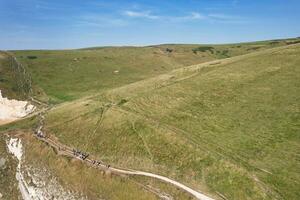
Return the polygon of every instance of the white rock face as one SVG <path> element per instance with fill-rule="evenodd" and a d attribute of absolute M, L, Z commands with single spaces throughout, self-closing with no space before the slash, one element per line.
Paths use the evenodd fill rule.
<path fill-rule="evenodd" d="M 35 108 L 32 104 L 31 106 L 27 101 L 24 101 L 10 100 L 7 98 L 2 97 L 2 94 L 0 89 L 0 120 L 6 121 L 10 120 L 8 121 L 16 120 L 16 119 L 24 117 L 29 114 L 33 112 Z"/>
<path fill-rule="evenodd" d="M 8 151 L 16 157 L 18 161 L 17 171 L 16 174 L 16 178 L 18 182 L 19 189 L 23 200 L 86 200 L 86 198 L 78 194 L 64 189 L 62 185 L 46 171 L 40 169 L 40 170 L 22 166 L 23 164 L 24 155 L 21 139 L 15 138 L 11 138 L 6 142 Z M 26 181 L 25 177 L 31 179 L 33 184 Z"/>

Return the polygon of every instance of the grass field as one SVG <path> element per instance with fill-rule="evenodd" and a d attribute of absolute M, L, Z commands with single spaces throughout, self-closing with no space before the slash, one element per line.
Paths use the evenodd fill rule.
<path fill-rule="evenodd" d="M 299 113 L 300 91 L 300 45 L 285 46 L 300 40 L 286 40 L 228 45 L 164 45 L 144 47 L 96 48 L 60 51 L 19 51 L 13 52 L 31 74 L 35 96 L 40 99 L 57 105 L 46 114 L 45 131 L 57 137 L 61 142 L 90 153 L 111 165 L 147 171 L 167 176 L 218 199 L 298 199 L 300 183 L 299 139 L 300 121 Z M 51 149 L 29 136 L 25 136 L 27 162 L 48 169 L 60 179 L 63 184 L 88 195 L 91 199 L 103 198 L 108 199 L 122 199 L 125 193 L 127 199 L 158 199 L 152 194 L 143 190 L 131 182 L 118 177 L 108 178 L 81 164 L 65 158 L 57 157 Z M 187 195 L 170 186 L 152 180 L 135 178 L 131 180 L 146 183 L 165 191 L 178 199 L 189 199 Z M 0 130 L 25 129 L 29 134 L 36 125 L 35 119 L 28 119 L 11 125 L 2 126 Z M 7 82 L 7 89 L 12 85 Z"/>
<path fill-rule="evenodd" d="M 28 70 L 32 76 L 33 85 L 36 97 L 44 101 L 48 101 L 55 104 L 76 99 L 108 89 L 114 88 L 171 71 L 171 70 L 185 66 L 196 64 L 212 60 L 244 54 L 259 50 L 285 45 L 292 42 L 298 41 L 300 39 L 289 39 L 291 40 L 270 41 L 254 43 L 250 43 L 226 45 L 164 45 L 144 47 L 108 47 L 73 50 L 49 51 L 15 51 L 16 57 Z"/>
<path fill-rule="evenodd" d="M 194 66 L 144 81 L 139 82 L 113 90 L 92 98 L 88 98 L 59 106 L 48 114 L 46 124 L 47 131 L 53 133 L 63 142 L 97 155 L 102 159 L 115 165 L 160 173 L 177 179 L 202 191 L 221 194 L 230 199 L 296 199 L 299 195 L 299 162 L 296 157 L 299 150 L 299 93 L 299 83 L 300 45 L 261 53 L 202 67 Z"/>

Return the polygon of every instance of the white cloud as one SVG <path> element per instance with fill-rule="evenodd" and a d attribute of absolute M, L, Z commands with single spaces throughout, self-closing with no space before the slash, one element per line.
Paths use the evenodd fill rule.
<path fill-rule="evenodd" d="M 193 12 L 191 13 L 192 14 L 182 17 L 186 19 L 197 20 L 201 20 L 206 19 L 206 16 L 203 15 L 197 12 Z"/>
<path fill-rule="evenodd" d="M 242 23 L 247 22 L 242 18 L 238 16 L 227 15 L 222 13 L 218 13 L 204 14 L 197 12 L 191 12 L 185 15 L 180 16 L 160 15 L 153 15 L 151 11 L 136 11 L 128 10 L 123 12 L 122 11 L 123 15 L 125 15 L 132 18 L 141 18 L 154 20 L 158 20 L 158 19 L 162 20 L 176 23 L 192 21 L 205 21 L 217 23 Z"/>
<path fill-rule="evenodd" d="M 77 22 L 76 26 L 83 26 L 106 27 L 111 26 L 115 27 L 119 27 L 126 26 L 130 24 L 130 18 L 136 18 L 152 20 L 160 20 L 166 22 L 174 23 L 195 22 L 201 21 L 205 22 L 218 23 L 242 23 L 246 22 L 244 19 L 238 16 L 227 15 L 222 13 L 215 13 L 205 14 L 198 12 L 191 12 L 184 15 L 170 16 L 172 15 L 155 15 L 150 11 L 145 11 L 125 10 L 119 14 L 124 15 L 128 17 L 127 19 L 122 18 L 122 16 L 118 15 L 111 15 L 107 16 L 99 14 L 87 14 L 79 18 Z"/>
<path fill-rule="evenodd" d="M 156 19 L 160 18 L 160 17 L 156 15 L 152 15 L 150 11 L 133 11 L 127 10 L 129 11 L 125 11 L 124 14 L 125 15 L 129 17 L 142 18 L 152 19 Z"/>
<path fill-rule="evenodd" d="M 218 13 L 216 14 L 209 14 L 208 17 L 214 19 L 225 20 L 229 20 L 236 19 L 239 17 L 227 15 Z"/>
<path fill-rule="evenodd" d="M 172 22 L 176 22 L 191 21 L 198 21 L 207 19 L 207 16 L 204 15 L 198 12 L 192 12 L 186 15 L 180 16 L 165 16 L 165 19 L 168 20 Z"/>
<path fill-rule="evenodd" d="M 222 14 L 223 13 L 211 13 L 213 14 L 208 14 L 207 16 L 210 20 L 214 22 L 227 23 L 231 23 L 240 24 L 249 23 L 250 21 L 248 19 L 238 16 Z"/>
<path fill-rule="evenodd" d="M 128 22 L 120 18 L 119 18 L 112 16 L 107 16 L 96 14 L 88 14 L 78 17 L 77 24 L 76 22 L 75 26 L 83 26 L 102 27 L 120 27 L 127 26 L 128 24 Z"/>

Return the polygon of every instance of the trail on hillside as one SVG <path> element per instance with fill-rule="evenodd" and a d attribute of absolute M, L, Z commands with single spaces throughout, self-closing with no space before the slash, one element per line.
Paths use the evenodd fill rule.
<path fill-rule="evenodd" d="M 156 174 L 148 172 L 141 171 L 129 169 L 124 169 L 110 166 L 102 162 L 91 158 L 92 156 L 63 144 L 50 138 L 50 136 L 45 134 L 42 129 L 44 125 L 44 118 L 43 114 L 40 114 L 40 124 L 37 129 L 35 133 L 36 138 L 41 141 L 47 144 L 56 150 L 59 155 L 63 155 L 77 159 L 95 168 L 99 169 L 103 171 L 108 171 L 114 174 L 119 175 L 143 176 L 157 179 L 164 182 L 171 184 L 184 191 L 187 192 L 195 197 L 200 200 L 213 200 L 213 199 L 183 184 L 169 178 Z"/>

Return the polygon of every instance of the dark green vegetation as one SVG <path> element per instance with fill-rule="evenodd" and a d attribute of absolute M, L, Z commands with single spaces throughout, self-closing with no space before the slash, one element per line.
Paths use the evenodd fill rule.
<path fill-rule="evenodd" d="M 27 56 L 28 59 L 37 59 L 37 56 Z"/>
<path fill-rule="evenodd" d="M 204 52 L 208 51 L 213 54 L 214 53 L 213 49 L 214 51 L 214 48 L 209 46 L 200 46 L 202 47 L 198 47 L 194 49 L 193 50 L 193 51 L 196 55 L 198 51 L 200 52 Z"/>
<path fill-rule="evenodd" d="M 221 58 L 227 58 L 231 56 L 228 55 L 229 51 L 228 49 L 222 50 L 218 50 L 213 47 L 207 46 L 200 46 L 202 47 L 198 47 L 194 49 L 193 50 L 193 51 L 196 55 L 199 52 L 209 52 L 210 54 L 214 54 L 216 57 L 220 59 Z M 251 49 L 255 50 L 261 48 L 259 47 L 252 47 L 249 49 Z M 240 45 L 239 48 L 241 47 Z M 249 50 L 248 48 L 247 51 Z"/>
<path fill-rule="evenodd" d="M 64 102 L 56 106 L 46 114 L 45 131 L 56 136 L 61 142 L 90 153 L 102 160 L 116 166 L 147 171 L 167 176 L 216 198 L 223 196 L 228 199 L 298 199 L 300 184 L 299 138 L 300 122 L 299 104 L 300 100 L 300 47 L 296 39 L 227 45 L 163 45 L 139 48 L 132 47 L 114 48 L 98 48 L 64 51 L 20 51 L 14 52 L 32 75 L 34 95 L 40 99 L 54 103 Z M 49 169 L 67 186 L 82 192 L 92 198 L 121 199 L 124 192 L 131 199 L 138 199 L 142 196 L 146 199 L 158 198 L 142 190 L 130 181 L 135 180 L 155 186 L 179 199 L 189 198 L 171 187 L 149 180 L 137 178 L 126 181 L 120 178 L 110 179 L 81 164 L 55 155 L 51 149 L 28 137 L 27 152 L 28 161 Z M 34 120 L 27 120 L 28 128 L 34 127 Z M 293 43 L 292 47 L 281 47 L 289 43 Z M 27 56 L 36 56 L 36 59 L 28 59 Z M 185 67 L 197 63 L 205 64 Z M 15 127 L 25 127 L 21 125 L 14 124 Z M 203 63 L 212 60 L 216 62 Z"/>

